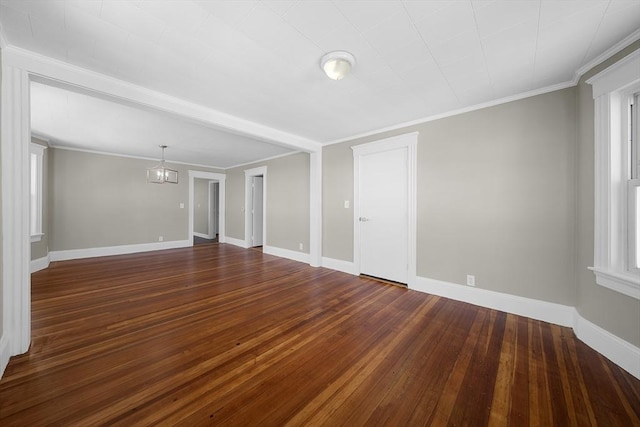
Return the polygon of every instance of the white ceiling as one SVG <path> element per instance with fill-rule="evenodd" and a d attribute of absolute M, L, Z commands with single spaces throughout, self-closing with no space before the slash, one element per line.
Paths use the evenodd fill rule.
<path fill-rule="evenodd" d="M 162 152 L 158 145 L 168 145 L 164 155 L 168 161 L 222 168 L 226 168 L 288 153 L 292 150 L 244 136 L 219 130 L 156 111 L 115 102 L 111 100 L 36 82 L 31 83 L 31 116 L 32 132 L 35 136 L 48 140 L 52 146 L 108 153 L 116 153 L 145 158 L 159 158 Z"/>
<path fill-rule="evenodd" d="M 251 0 L 241 1 L 77 0 L 55 1 L 0 0 L 0 26 L 9 44 L 167 94 L 216 110 L 322 143 L 326 143 L 514 95 L 571 82 L 579 69 L 640 28 L 640 0 L 573 0 L 355 1 L 285 1 Z M 346 49 L 357 58 L 353 73 L 339 82 L 330 80 L 322 74 L 318 63 L 325 52 Z"/>

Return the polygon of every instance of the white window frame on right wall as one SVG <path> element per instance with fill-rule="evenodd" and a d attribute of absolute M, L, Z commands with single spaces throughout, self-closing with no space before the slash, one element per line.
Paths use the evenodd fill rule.
<path fill-rule="evenodd" d="M 634 97 L 640 90 L 640 51 L 636 51 L 586 81 L 592 85 L 595 104 L 595 214 L 594 263 L 593 270 L 598 284 L 640 300 L 640 273 L 632 261 L 634 253 L 631 243 L 635 226 L 633 221 L 635 209 L 631 188 L 633 182 L 630 138 L 631 118 L 629 107 Z"/>

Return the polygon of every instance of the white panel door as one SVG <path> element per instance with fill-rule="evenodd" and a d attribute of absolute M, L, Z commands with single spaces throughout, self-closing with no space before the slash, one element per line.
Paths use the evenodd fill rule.
<path fill-rule="evenodd" d="M 252 247 L 263 245 L 263 177 L 259 176 L 252 177 Z"/>
<path fill-rule="evenodd" d="M 404 283 L 408 283 L 408 148 L 399 148 L 392 150 L 362 155 L 359 160 L 359 208 L 360 216 L 358 221 L 360 232 L 360 273 Z"/>

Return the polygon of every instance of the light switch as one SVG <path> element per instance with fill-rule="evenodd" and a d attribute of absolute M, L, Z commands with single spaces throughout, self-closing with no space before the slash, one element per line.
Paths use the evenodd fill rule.
<path fill-rule="evenodd" d="M 184 203 L 180 203 L 180 209 L 184 209 Z"/>
<path fill-rule="evenodd" d="M 350 202 L 349 200 L 345 200 L 344 203 L 344 208 L 347 209 L 350 207 Z"/>

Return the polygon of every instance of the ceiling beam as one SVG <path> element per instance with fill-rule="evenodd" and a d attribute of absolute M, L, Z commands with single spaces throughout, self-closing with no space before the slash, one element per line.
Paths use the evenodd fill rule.
<path fill-rule="evenodd" d="M 141 108 L 158 110 L 184 118 L 221 130 L 249 137 L 296 150 L 310 153 L 320 151 L 322 146 L 319 142 L 209 108 L 172 96 L 89 70 L 12 46 L 9 46 L 3 50 L 3 64 L 26 70 L 39 81 L 55 86 L 80 91 L 84 93 L 91 92 L 94 96 L 107 97 L 111 100 L 129 105 L 133 104 Z"/>

